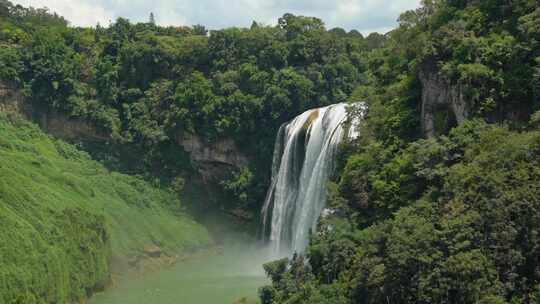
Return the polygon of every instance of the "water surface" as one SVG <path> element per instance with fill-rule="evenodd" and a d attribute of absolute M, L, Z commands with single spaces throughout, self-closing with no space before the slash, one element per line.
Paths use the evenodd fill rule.
<path fill-rule="evenodd" d="M 259 287 L 268 283 L 261 265 L 267 260 L 265 256 L 266 250 L 244 245 L 225 246 L 222 254 L 211 254 L 198 256 L 179 262 L 170 268 L 139 278 L 121 280 L 118 286 L 94 296 L 89 304 L 222 304 L 231 304 L 244 297 L 248 298 L 248 303 L 257 303 L 257 291 Z"/>

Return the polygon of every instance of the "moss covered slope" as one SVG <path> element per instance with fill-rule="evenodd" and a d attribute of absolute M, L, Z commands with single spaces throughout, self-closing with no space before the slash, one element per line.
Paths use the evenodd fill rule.
<path fill-rule="evenodd" d="M 0 303 L 64 303 L 84 298 L 88 293 L 104 284 L 109 278 L 111 261 L 137 255 L 145 245 L 154 244 L 171 253 L 208 244 L 211 239 L 205 229 L 180 212 L 179 200 L 170 192 L 158 189 L 136 177 L 110 172 L 71 145 L 53 139 L 44 134 L 34 125 L 18 117 L 0 114 Z"/>

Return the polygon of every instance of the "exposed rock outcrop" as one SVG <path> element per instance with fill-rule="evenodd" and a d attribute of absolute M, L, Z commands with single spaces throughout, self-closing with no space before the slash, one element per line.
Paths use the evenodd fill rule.
<path fill-rule="evenodd" d="M 178 134 L 176 140 L 177 144 L 183 147 L 186 152 L 190 153 L 191 160 L 198 166 L 199 172 L 205 181 L 218 178 L 233 168 L 240 168 L 249 165 L 249 158 L 244 154 L 240 150 L 232 139 L 228 138 L 219 139 L 214 142 L 208 142 L 196 135 L 184 132 Z"/>
<path fill-rule="evenodd" d="M 6 112 L 19 113 L 32 120 L 36 121 L 42 129 L 56 137 L 68 140 L 83 138 L 106 140 L 111 137 L 105 132 L 101 132 L 91 123 L 83 119 L 77 118 L 71 118 L 63 114 L 52 111 L 44 112 L 33 110 L 31 104 L 27 102 L 20 89 L 14 85 L 7 82 L 0 81 L 0 112 Z"/>
<path fill-rule="evenodd" d="M 0 112 L 24 112 L 24 97 L 20 90 L 19 90 L 13 85 L 9 83 L 0 81 Z"/>
<path fill-rule="evenodd" d="M 463 88 L 459 85 L 452 84 L 438 72 L 435 63 L 427 62 L 420 66 L 419 76 L 422 86 L 422 101 L 421 118 L 422 130 L 425 137 L 430 138 L 438 134 L 443 132 L 454 124 L 458 125 L 465 121 L 469 114 L 466 101 L 464 99 Z M 443 114 L 445 121 L 443 126 L 438 125 L 436 119 L 437 114 Z"/>
<path fill-rule="evenodd" d="M 162 249 L 155 245 L 145 245 L 143 249 L 144 254 L 150 257 L 152 257 L 156 258 L 161 256 L 162 254 Z"/>
<path fill-rule="evenodd" d="M 53 136 L 67 140 L 74 140 L 82 138 L 96 140 L 106 140 L 110 139 L 110 134 L 101 131 L 92 123 L 80 118 L 71 118 L 63 114 L 52 112 L 47 113 L 40 113 L 37 115 L 40 127 Z"/>
<path fill-rule="evenodd" d="M 70 141 L 83 139 L 97 141 L 106 141 L 111 139 L 108 133 L 100 130 L 92 123 L 86 120 L 79 118 L 73 118 L 61 113 L 53 111 L 40 111 L 34 110 L 29 102 L 26 102 L 22 92 L 14 85 L 0 81 L 0 112 L 18 112 L 35 121 L 48 133 L 56 137 Z M 184 132 L 180 132 L 176 138 L 176 143 L 181 146 L 188 152 L 193 163 L 197 168 L 205 183 L 214 180 L 219 180 L 229 174 L 232 169 L 248 166 L 250 159 L 242 152 L 231 138 L 222 138 L 212 142 L 208 142 L 203 138 L 197 135 Z"/>

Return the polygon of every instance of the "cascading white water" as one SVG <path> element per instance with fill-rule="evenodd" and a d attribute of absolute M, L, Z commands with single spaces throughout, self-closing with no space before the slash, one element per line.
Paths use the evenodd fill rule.
<path fill-rule="evenodd" d="M 347 104 L 341 103 L 326 107 L 310 110 L 298 116 L 292 121 L 281 126 L 277 136 L 275 145 L 272 172 L 272 179 L 262 211 L 263 223 L 263 234 L 268 235 L 272 248 L 272 254 L 277 257 L 290 255 L 294 252 L 302 253 L 308 244 L 310 231 L 314 231 L 319 217 L 325 206 L 326 200 L 326 185 L 333 171 L 338 146 L 345 137 L 357 137 L 354 126 L 348 128 L 344 125 L 347 120 Z"/>

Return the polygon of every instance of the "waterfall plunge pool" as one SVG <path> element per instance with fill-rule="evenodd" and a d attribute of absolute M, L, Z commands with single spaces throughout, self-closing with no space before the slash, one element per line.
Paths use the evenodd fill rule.
<path fill-rule="evenodd" d="M 244 297 L 248 300 L 236 303 L 257 303 L 257 291 L 259 287 L 269 283 L 263 272 L 262 265 L 281 256 L 291 256 L 293 252 L 303 252 L 308 243 L 309 232 L 314 230 L 318 219 L 326 203 L 326 184 L 333 170 L 337 148 L 343 139 L 353 139 L 359 136 L 355 126 L 359 122 L 353 117 L 349 120 L 349 107 L 355 108 L 363 114 L 366 108 L 362 102 L 351 105 L 341 103 L 306 111 L 281 127 L 276 138 L 272 171 L 272 182 L 262 210 L 263 226 L 263 235 L 268 237 L 271 249 L 240 245 L 226 246 L 223 255 L 214 255 L 180 262 L 170 269 L 138 279 L 125 280 L 117 287 L 94 297 L 89 304 L 144 304 L 148 303 L 163 304 L 232 304 Z"/>
<path fill-rule="evenodd" d="M 259 303 L 257 295 L 258 288 L 270 282 L 265 276 L 262 266 L 267 260 L 266 255 L 269 249 L 259 248 L 253 245 L 239 244 L 225 245 L 222 254 L 213 254 L 197 256 L 179 262 L 170 268 L 136 278 L 124 279 L 120 280 L 118 286 L 97 294 L 90 300 L 89 304 L 230 304 L 237 303 Z M 247 301 L 238 301 L 245 297 Z"/>

